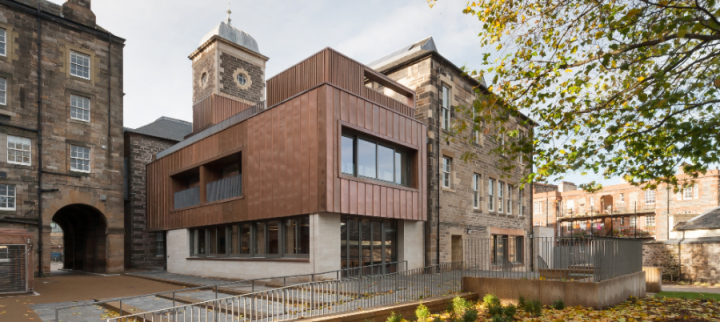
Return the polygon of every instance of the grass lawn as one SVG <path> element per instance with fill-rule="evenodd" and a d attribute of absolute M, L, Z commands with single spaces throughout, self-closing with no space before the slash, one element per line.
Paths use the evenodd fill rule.
<path fill-rule="evenodd" d="M 710 293 L 706 293 L 684 292 L 668 292 L 662 291 L 664 292 L 657 293 L 655 297 L 677 298 L 694 299 L 712 299 L 720 301 L 720 294 Z"/>

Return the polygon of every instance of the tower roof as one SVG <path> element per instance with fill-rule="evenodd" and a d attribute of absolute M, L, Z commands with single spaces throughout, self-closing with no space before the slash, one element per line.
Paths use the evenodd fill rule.
<path fill-rule="evenodd" d="M 260 54 L 257 42 L 251 35 L 241 30 L 230 25 L 229 22 L 221 22 L 201 39 L 200 46 L 204 44 L 214 36 L 218 36 L 252 51 L 256 53 Z"/>

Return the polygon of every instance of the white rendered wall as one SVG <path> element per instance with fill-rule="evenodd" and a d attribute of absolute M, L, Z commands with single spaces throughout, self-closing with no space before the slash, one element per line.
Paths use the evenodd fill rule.
<path fill-rule="evenodd" d="M 167 231 L 167 270 L 171 273 L 196 276 L 235 279 L 246 279 L 325 272 L 340 269 L 340 214 L 312 214 L 310 218 L 310 249 L 309 262 L 301 262 L 283 261 L 283 259 L 250 261 L 216 260 L 186 260 L 189 256 L 189 231 L 185 229 Z"/>
<path fill-rule="evenodd" d="M 422 268 L 425 265 L 424 260 L 424 226 L 425 222 L 421 221 L 399 220 L 398 223 L 398 261 L 407 261 L 408 269 Z M 400 266 L 401 270 L 404 267 Z"/>

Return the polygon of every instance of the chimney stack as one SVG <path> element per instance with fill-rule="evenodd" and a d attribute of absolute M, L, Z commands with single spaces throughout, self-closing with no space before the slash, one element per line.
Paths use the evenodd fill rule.
<path fill-rule="evenodd" d="M 62 13 L 65 18 L 89 27 L 94 28 L 96 27 L 96 17 L 91 9 L 91 0 L 67 0 L 62 6 Z"/>

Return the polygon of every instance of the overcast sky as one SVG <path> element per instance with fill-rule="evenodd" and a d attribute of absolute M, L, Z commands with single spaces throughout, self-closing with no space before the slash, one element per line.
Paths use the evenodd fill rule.
<path fill-rule="evenodd" d="M 231 0 L 232 25 L 252 35 L 258 43 L 260 52 L 271 59 L 267 62 L 266 79 L 327 47 L 331 47 L 354 59 L 366 64 L 391 52 L 432 35 L 440 53 L 457 65 L 478 68 L 483 50 L 479 44 L 480 23 L 475 17 L 461 14 L 466 0 L 442 0 L 431 10 L 425 0 L 361 0 L 352 1 L 324 0 Z M 137 128 L 163 116 L 192 121 L 191 61 L 186 57 L 197 48 L 202 37 L 227 16 L 228 0 L 92 0 L 92 6 L 98 25 L 127 40 L 124 51 L 124 123 L 126 127 Z M 578 183 L 601 179 L 593 175 L 583 177 L 573 174 L 564 179 Z M 602 181 L 606 183 L 618 183 L 623 180 Z M 61 4 L 65 0 L 49 0 Z"/>

